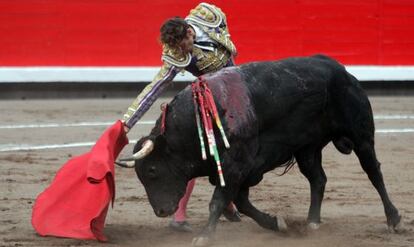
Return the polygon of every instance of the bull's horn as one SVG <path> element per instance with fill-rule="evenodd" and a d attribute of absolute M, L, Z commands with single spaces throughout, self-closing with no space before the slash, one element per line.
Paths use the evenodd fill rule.
<path fill-rule="evenodd" d="M 128 168 L 134 168 L 135 166 L 135 161 L 126 161 L 125 163 L 123 159 L 119 160 L 121 161 L 115 161 L 115 165 L 116 164 L 121 167 Z"/>
<path fill-rule="evenodd" d="M 135 166 L 135 160 L 138 160 L 143 158 L 149 154 L 153 149 L 154 147 L 154 143 L 150 140 L 146 140 L 148 141 L 145 141 L 142 148 L 137 152 L 130 157 L 128 158 L 120 159 L 119 161 L 115 161 L 115 165 L 116 164 L 119 166 L 126 168 L 134 168 Z"/>
<path fill-rule="evenodd" d="M 138 160 L 143 158 L 147 156 L 153 150 L 154 146 L 154 144 L 152 140 L 146 140 L 143 145 L 143 146 L 139 151 L 134 154 L 133 153 L 132 159 L 134 160 Z"/>

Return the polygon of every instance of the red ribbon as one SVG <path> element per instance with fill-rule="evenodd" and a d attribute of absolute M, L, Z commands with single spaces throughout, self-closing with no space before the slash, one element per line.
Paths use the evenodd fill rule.
<path fill-rule="evenodd" d="M 166 126 L 166 116 L 168 108 L 168 104 L 164 103 L 162 104 L 161 105 L 162 114 L 161 129 L 161 134 L 164 134 Z"/>

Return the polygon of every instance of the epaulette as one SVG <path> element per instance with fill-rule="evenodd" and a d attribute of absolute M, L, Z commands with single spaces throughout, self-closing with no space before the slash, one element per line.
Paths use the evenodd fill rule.
<path fill-rule="evenodd" d="M 190 53 L 184 55 L 175 49 L 172 48 L 166 45 L 164 45 L 161 59 L 165 62 L 166 62 L 179 68 L 184 68 L 190 64 L 192 57 Z"/>
<path fill-rule="evenodd" d="M 234 56 L 236 56 L 237 52 L 236 48 L 230 38 L 228 30 L 226 17 L 223 11 L 219 8 L 213 5 L 205 3 L 200 3 L 195 9 L 191 10 L 189 15 L 184 19 L 189 23 L 197 26 L 207 33 L 209 37 L 217 42 L 223 46 Z"/>
<path fill-rule="evenodd" d="M 205 3 L 200 3 L 197 7 L 191 10 L 189 15 L 185 18 L 185 20 L 213 28 L 220 26 L 224 20 L 225 23 L 226 19 L 226 18 L 223 12 L 217 7 L 213 5 Z"/>

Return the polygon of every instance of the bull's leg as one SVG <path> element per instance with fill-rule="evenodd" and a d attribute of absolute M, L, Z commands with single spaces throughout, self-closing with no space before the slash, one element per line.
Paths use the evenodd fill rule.
<path fill-rule="evenodd" d="M 240 191 L 235 201 L 234 201 L 236 205 L 240 212 L 250 217 L 256 221 L 259 225 L 265 228 L 276 231 L 287 231 L 287 226 L 283 218 L 279 216 L 274 217 L 260 211 L 252 205 L 249 199 L 249 188 L 245 188 Z"/>
<path fill-rule="evenodd" d="M 367 142 L 357 146 L 354 150 L 360 162 L 363 169 L 367 174 L 371 182 L 378 192 L 381 198 L 384 207 L 388 225 L 391 231 L 398 231 L 400 226 L 401 217 L 398 212 L 398 211 L 392 203 L 388 196 L 383 179 L 382 172 L 381 174 L 380 164 L 376 158 L 375 150 L 373 144 Z"/>
<path fill-rule="evenodd" d="M 229 193 L 226 193 L 222 188 L 216 187 L 211 201 L 209 205 L 209 209 L 210 213 L 208 222 L 202 231 L 198 236 L 194 238 L 192 242 L 193 246 L 205 246 L 210 244 L 213 235 L 215 231 L 218 220 L 221 215 L 232 199 L 229 195 Z"/>
<path fill-rule="evenodd" d="M 306 149 L 294 155 L 296 159 L 301 172 L 308 180 L 310 184 L 311 194 L 311 201 L 309 210 L 308 215 L 308 223 L 310 228 L 315 229 L 319 228 L 320 220 L 320 216 L 321 206 L 325 190 L 325 186 L 327 179 L 321 163 L 322 154 L 320 149 L 310 148 L 312 149 Z"/>

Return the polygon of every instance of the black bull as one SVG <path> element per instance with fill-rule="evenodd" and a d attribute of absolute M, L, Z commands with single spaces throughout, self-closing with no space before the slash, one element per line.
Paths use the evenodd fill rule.
<path fill-rule="evenodd" d="M 263 174 L 278 167 L 295 158 L 302 174 L 309 180 L 311 192 L 311 199 L 308 219 L 308 223 L 319 224 L 321 204 L 327 179 L 321 163 L 322 150 L 331 140 L 341 153 L 348 154 L 354 151 L 358 158 L 363 169 L 378 192 L 382 200 L 388 224 L 391 228 L 396 228 L 402 218 L 388 197 L 374 147 L 374 134 L 375 130 L 372 111 L 367 97 L 356 78 L 347 72 L 343 66 L 326 56 L 318 55 L 313 57 L 294 58 L 273 62 L 257 62 L 229 68 L 203 76 L 212 90 L 225 131 L 229 139 L 231 147 L 226 150 L 217 129 L 218 150 L 221 156 L 226 187 L 221 187 L 218 181 L 217 170 L 214 160 L 210 158 L 206 161 L 202 161 L 190 86 L 178 94 L 169 105 L 165 120 L 166 128 L 164 133 L 160 134 L 161 117 L 157 122 L 150 135 L 141 139 L 135 147 L 134 152 L 138 151 L 144 141 L 149 139 L 154 142 L 154 149 L 150 154 L 135 163 L 135 170 L 146 190 L 150 202 L 157 216 L 165 217 L 174 213 L 190 179 L 202 176 L 209 176 L 210 182 L 216 186 L 210 204 L 210 214 L 208 223 L 198 239 L 207 238 L 214 232 L 218 219 L 230 201 L 234 201 L 240 212 L 252 218 L 262 227 L 278 231 L 278 219 L 256 209 L 249 200 L 249 188 L 259 183 L 263 179 Z"/>

